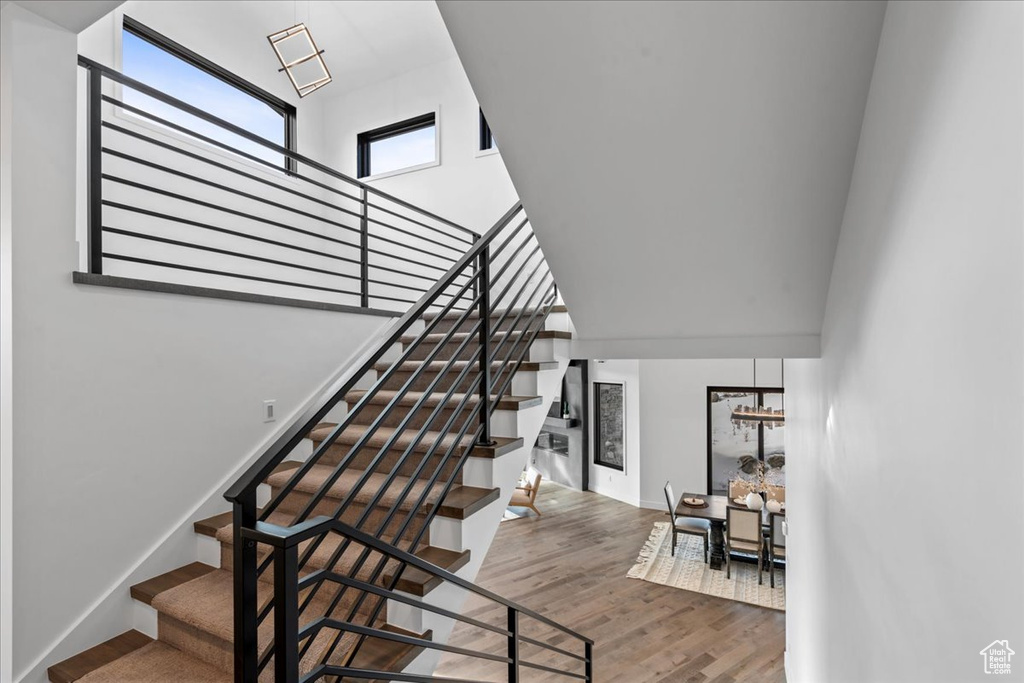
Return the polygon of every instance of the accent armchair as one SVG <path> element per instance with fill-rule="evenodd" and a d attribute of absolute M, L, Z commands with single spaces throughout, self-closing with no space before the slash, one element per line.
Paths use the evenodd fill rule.
<path fill-rule="evenodd" d="M 521 486 L 517 486 L 508 505 L 518 507 L 526 507 L 536 512 L 538 516 L 542 515 L 541 511 L 535 506 L 535 501 L 542 478 L 541 473 L 534 471 L 528 474 L 528 479 L 526 484 Z M 528 481 L 531 473 L 535 475 L 532 482 Z"/>

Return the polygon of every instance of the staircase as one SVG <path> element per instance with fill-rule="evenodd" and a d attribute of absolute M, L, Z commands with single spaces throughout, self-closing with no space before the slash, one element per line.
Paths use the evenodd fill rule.
<path fill-rule="evenodd" d="M 146 635 L 135 629 L 49 668 L 51 682 L 149 681 L 314 680 L 332 673 L 359 672 L 361 680 L 428 680 L 456 618 L 466 589 L 485 593 L 466 581 L 475 576 L 565 368 L 570 325 L 565 308 L 555 305 L 553 283 L 518 204 L 400 321 L 366 362 L 302 419 L 229 492 L 236 510 L 195 522 L 204 561 L 192 563 L 132 587 L 132 599 L 144 605 Z M 467 655 L 513 661 L 507 652 L 457 653 Z M 494 289 L 499 308 L 478 305 Z M 510 605 L 510 614 L 532 616 L 530 611 Z M 508 634 L 507 625 L 479 627 Z M 582 666 L 589 664 L 583 653 L 573 656 Z M 233 636 L 244 632 L 249 648 Z M 283 641 L 291 656 L 278 656 Z M 240 605 L 235 595 L 250 589 Z M 245 586 L 245 563 L 252 586 Z"/>
<path fill-rule="evenodd" d="M 514 206 L 482 236 L 233 126 L 104 66 L 79 58 L 88 75 L 89 278 L 109 278 L 108 268 L 134 267 L 114 277 L 168 278 L 145 285 L 177 292 L 196 273 L 222 289 L 205 288 L 201 295 L 231 298 L 254 282 L 278 303 L 300 289 L 322 295 L 326 306 L 383 314 L 385 305 L 410 304 L 379 342 L 320 395 L 224 494 L 232 509 L 194 524 L 198 560 L 133 586 L 136 628 L 48 668 L 53 683 L 152 682 L 368 680 L 429 681 L 442 652 L 493 661 L 512 682 L 527 668 L 591 681 L 592 642 L 564 626 L 472 584 L 567 365 L 571 325 L 521 203 Z M 156 139 L 109 113 L 117 107 L 264 165 L 274 165 L 105 94 L 107 80 L 291 158 L 291 184 Z M 497 625 L 461 615 L 458 610 L 470 592 L 504 606 L 507 621 Z M 481 629 L 481 647 L 470 650 L 445 644 L 456 620 Z M 337 271 L 290 260 L 299 252 L 349 264 Z M 532 662 L 519 651 L 523 646 L 565 659 L 558 667 Z M 300 201 L 337 211 L 333 219 L 294 205 Z M 167 166 L 169 153 L 185 156 L 188 172 Z M 148 169 L 145 182 L 130 180 L 138 166 Z M 168 222 L 189 239 L 167 237 Z M 227 241 L 216 247 L 206 242 L 209 233 Z M 173 193 L 165 188 L 160 173 L 173 178 Z M 183 218 L 199 206 L 203 220 Z M 302 233 L 303 247 L 290 240 L 289 233 Z M 297 191 L 301 183 L 312 185 L 315 195 Z M 307 274 L 285 278 L 283 268 Z M 255 241 L 264 253 L 247 252 Z"/>

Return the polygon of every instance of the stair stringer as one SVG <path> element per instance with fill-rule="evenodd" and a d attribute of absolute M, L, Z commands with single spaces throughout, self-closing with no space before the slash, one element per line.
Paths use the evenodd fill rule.
<path fill-rule="evenodd" d="M 526 466 L 551 402 L 559 395 L 562 379 L 570 361 L 571 341 L 559 339 L 535 340 L 530 350 L 530 361 L 557 361 L 557 367 L 531 372 L 519 372 L 514 376 L 510 394 L 540 396 L 544 399 L 539 405 L 518 411 L 496 410 L 492 417 L 492 433 L 496 436 L 524 439 L 522 447 L 493 459 L 469 457 L 463 470 L 464 483 L 473 486 L 500 488 L 501 492 L 497 500 L 465 520 L 436 517 L 430 524 L 431 545 L 459 551 L 470 550 L 470 561 L 455 574 L 473 583 L 494 537 L 521 473 Z M 410 630 L 432 630 L 434 643 L 447 643 L 454 625 L 454 621 L 423 609 L 415 608 L 389 600 L 387 611 L 389 623 Z M 411 598 L 459 612 L 467 597 L 467 592 L 449 584 L 442 584 L 423 597 L 406 595 Z M 441 652 L 429 649 L 422 652 L 404 671 L 412 674 L 431 675 L 439 662 Z M 545 322 L 545 330 L 573 331 L 567 313 L 551 313 Z"/>

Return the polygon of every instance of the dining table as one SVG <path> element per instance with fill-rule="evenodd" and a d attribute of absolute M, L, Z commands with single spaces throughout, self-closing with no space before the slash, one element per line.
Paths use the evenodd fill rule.
<path fill-rule="evenodd" d="M 739 504 L 731 500 L 726 495 L 714 495 L 691 493 L 684 493 L 677 504 L 675 512 L 677 517 L 687 517 L 706 520 L 710 523 L 710 538 L 709 567 L 716 570 L 722 569 L 725 562 L 725 541 L 724 534 L 728 507 L 743 509 L 748 509 L 745 504 Z M 704 501 L 707 506 L 697 507 L 688 505 L 683 502 L 686 498 L 696 498 Z M 762 508 L 762 523 L 768 523 L 769 511 Z"/>

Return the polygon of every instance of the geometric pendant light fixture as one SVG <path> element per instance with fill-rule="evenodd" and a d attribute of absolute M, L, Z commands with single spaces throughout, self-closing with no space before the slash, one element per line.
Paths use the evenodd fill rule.
<path fill-rule="evenodd" d="M 279 71 L 285 71 L 300 98 L 312 93 L 331 82 L 332 78 L 323 58 L 323 50 L 318 49 L 307 27 L 302 22 L 292 27 L 272 34 L 268 38 L 282 67 Z"/>

